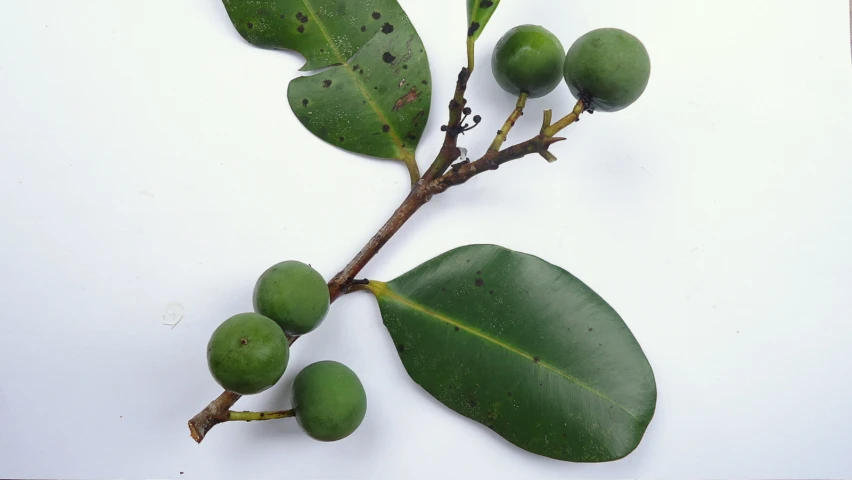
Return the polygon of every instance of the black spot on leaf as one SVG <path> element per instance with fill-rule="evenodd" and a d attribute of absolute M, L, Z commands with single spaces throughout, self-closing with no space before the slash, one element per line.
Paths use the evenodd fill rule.
<path fill-rule="evenodd" d="M 366 26 L 362 25 L 360 29 L 362 33 L 363 32 L 366 32 L 367 30 Z"/>
<path fill-rule="evenodd" d="M 484 280 L 481 278 L 476 278 L 475 282 L 475 286 L 480 287 L 482 287 L 484 284 Z"/>
<path fill-rule="evenodd" d="M 390 64 L 394 62 L 396 58 L 396 57 L 389 52 L 385 52 L 382 57 L 384 62 Z"/>
<path fill-rule="evenodd" d="M 388 133 L 390 130 L 390 126 L 386 124 L 385 123 L 382 127 L 382 131 L 386 133 Z"/>
<path fill-rule="evenodd" d="M 478 31 L 481 25 L 477 22 L 472 22 L 470 26 L 468 31 L 468 35 L 469 37 L 474 35 L 476 31 Z"/>
<path fill-rule="evenodd" d="M 460 331 L 460 328 L 457 326 L 455 326 L 454 329 L 456 332 Z"/>
<path fill-rule="evenodd" d="M 249 29 L 253 29 L 253 23 L 249 22 L 247 24 L 247 28 Z"/>
<path fill-rule="evenodd" d="M 389 34 L 393 32 L 394 30 L 394 26 L 389 23 L 386 22 L 383 26 L 382 28 L 382 32 L 385 34 Z"/>
<path fill-rule="evenodd" d="M 379 20 L 381 17 L 381 13 L 379 12 L 373 12 L 372 14 L 372 18 L 375 20 Z"/>
<path fill-rule="evenodd" d="M 533 359 L 534 363 L 539 363 L 540 359 L 540 357 L 538 356 L 534 356 Z"/>
<path fill-rule="evenodd" d="M 482 0 L 480 3 L 480 8 L 488 8 L 494 5 L 492 0 Z"/>
<path fill-rule="evenodd" d="M 304 25 L 300 24 L 297 28 L 297 30 L 299 33 L 303 33 L 305 32 L 305 28 Z"/>
<path fill-rule="evenodd" d="M 338 139 L 341 143 L 345 141 L 345 137 L 341 136 Z"/>
<path fill-rule="evenodd" d="M 309 105 L 309 100 L 307 99 L 303 99 L 302 101 L 302 105 L 306 107 Z"/>
<path fill-rule="evenodd" d="M 328 88 L 332 85 L 332 81 L 329 79 L 327 79 L 323 81 L 323 88 Z"/>

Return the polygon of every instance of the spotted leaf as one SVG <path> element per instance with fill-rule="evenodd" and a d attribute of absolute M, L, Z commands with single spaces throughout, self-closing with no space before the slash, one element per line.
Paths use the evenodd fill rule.
<path fill-rule="evenodd" d="M 478 39 L 497 7 L 499 6 L 500 0 L 467 0 L 468 20 L 468 37 L 474 41 Z"/>
<path fill-rule="evenodd" d="M 292 110 L 307 129 L 326 142 L 350 151 L 375 157 L 398 160 L 406 163 L 413 181 L 419 176 L 414 153 L 425 128 L 431 105 L 431 75 L 426 52 L 420 37 L 396 0 L 223 0 L 232 22 L 240 34 L 252 44 L 263 48 L 296 50 L 307 59 L 301 70 L 319 72 L 292 80 L 288 89 L 288 99 Z"/>

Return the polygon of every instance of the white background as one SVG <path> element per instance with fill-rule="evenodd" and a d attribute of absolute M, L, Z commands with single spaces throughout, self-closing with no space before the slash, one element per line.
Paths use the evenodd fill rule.
<path fill-rule="evenodd" d="M 471 153 L 481 152 L 514 104 L 489 76 L 490 48 L 508 27 L 537 22 L 556 32 L 567 46 L 588 29 L 615 25 L 639 35 L 652 55 L 653 77 L 644 98 L 622 113 L 593 115 L 571 129 L 568 141 L 553 148 L 561 161 L 549 165 L 536 155 L 514 163 L 440 196 L 419 213 L 364 272 L 385 281 L 450 248 L 471 243 L 495 243 L 543 257 L 581 277 L 620 311 L 643 346 L 656 372 L 659 394 L 657 413 L 640 448 L 622 461 L 594 466 L 566 463 L 531 455 L 438 404 L 406 376 L 369 294 L 350 295 L 337 302 L 322 328 L 296 344 L 285 380 L 268 393 L 238 403 L 244 409 L 288 407 L 289 382 L 302 366 L 325 358 L 345 362 L 360 374 L 369 395 L 369 412 L 360 430 L 347 440 L 327 445 L 307 439 L 293 421 L 219 425 L 200 447 L 190 440 L 185 421 L 221 392 L 207 372 L 204 347 L 212 330 L 226 317 L 249 309 L 253 281 L 267 266 L 287 258 L 309 262 L 329 278 L 348 261 L 406 194 L 407 175 L 401 165 L 353 156 L 321 143 L 300 126 L 286 104 L 286 86 L 302 63 L 299 55 L 254 49 L 237 36 L 219 0 L 80 0 L 3 1 L 0 17 L 0 477 L 75 478 L 358 478 L 362 479 L 591 478 L 836 478 L 852 476 L 852 193 L 852 75 L 846 0 L 505 0 L 482 38 L 470 99 L 485 125 L 463 139 Z M 458 0 L 401 0 L 427 45 L 434 74 L 433 113 L 419 156 L 424 167 L 435 154 L 455 75 L 464 60 L 465 3 Z M 564 113 L 575 103 L 564 85 L 555 94 L 532 102 L 510 140 L 522 140 L 537 131 L 542 108 Z"/>

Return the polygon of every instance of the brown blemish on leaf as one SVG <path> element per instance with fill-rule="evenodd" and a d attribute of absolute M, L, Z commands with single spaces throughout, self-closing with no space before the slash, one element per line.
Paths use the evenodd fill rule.
<path fill-rule="evenodd" d="M 412 102 L 418 98 L 420 94 L 413 86 L 409 92 L 401 97 L 396 101 L 392 111 L 398 111 L 406 105 Z"/>
<path fill-rule="evenodd" d="M 412 123 L 415 125 L 419 126 L 419 124 L 417 121 L 425 115 L 425 111 L 421 110 L 422 111 L 418 112 L 412 120 Z"/>

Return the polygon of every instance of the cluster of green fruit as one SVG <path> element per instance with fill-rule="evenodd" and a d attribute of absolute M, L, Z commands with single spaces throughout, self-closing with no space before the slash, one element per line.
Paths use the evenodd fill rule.
<path fill-rule="evenodd" d="M 622 30 L 611 28 L 594 30 L 580 37 L 566 53 L 558 38 L 543 27 L 531 25 L 522 25 L 511 30 L 496 44 L 492 59 L 492 70 L 499 85 L 508 92 L 517 95 L 525 93 L 531 98 L 541 97 L 553 91 L 564 78 L 575 98 L 584 102 L 587 109 L 611 112 L 626 108 L 640 97 L 647 86 L 650 74 L 650 59 L 644 45 L 634 36 Z"/>
<path fill-rule="evenodd" d="M 253 298 L 255 313 L 238 314 L 223 322 L 213 333 L 207 348 L 208 367 L 215 380 L 226 390 L 242 395 L 256 394 L 264 391 L 276 384 L 284 374 L 289 360 L 289 335 L 303 335 L 317 328 L 328 312 L 330 303 L 328 287 L 320 274 L 310 266 L 296 261 L 287 261 L 275 265 L 262 274 L 255 287 Z M 324 441 L 337 441 L 355 432 L 366 414 L 366 394 L 358 377 L 351 369 L 337 362 L 323 361 L 306 366 L 295 378 L 292 393 L 292 406 L 299 424 L 310 437 Z"/>

